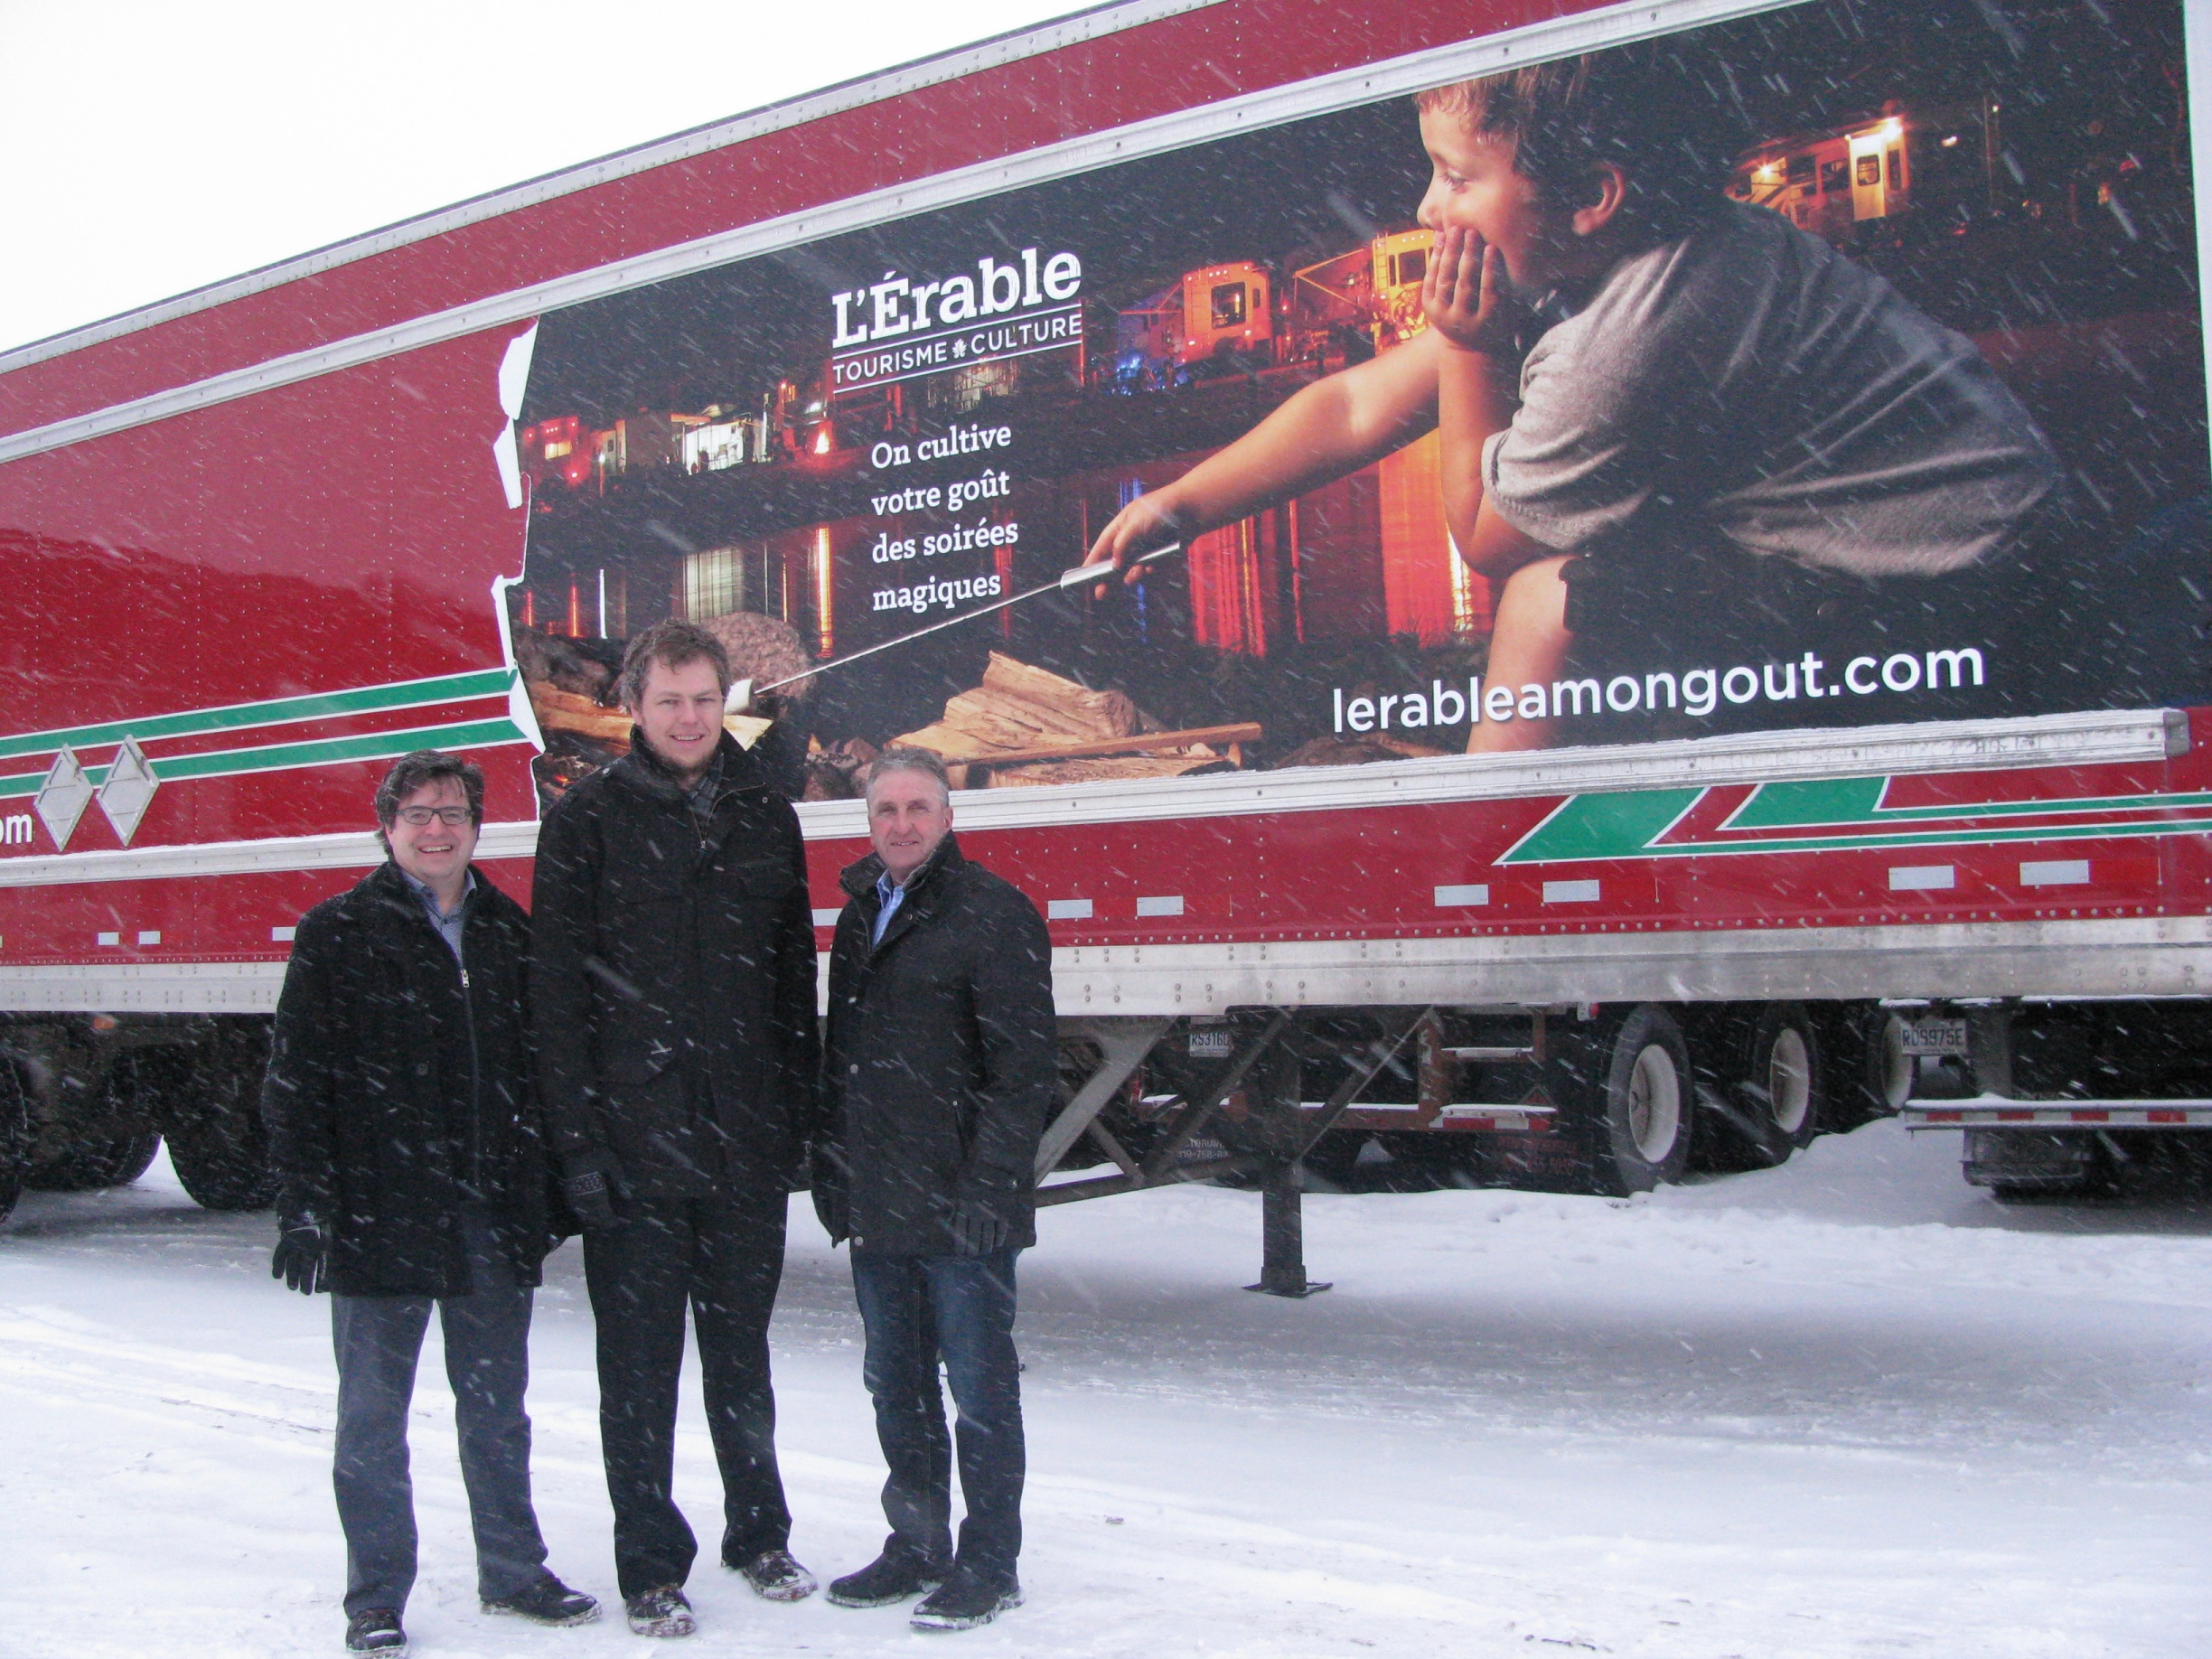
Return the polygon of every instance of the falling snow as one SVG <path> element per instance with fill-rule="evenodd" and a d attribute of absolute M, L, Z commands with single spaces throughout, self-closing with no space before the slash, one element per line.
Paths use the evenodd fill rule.
<path fill-rule="evenodd" d="M 1958 1182 L 1955 1141 L 1883 1123 L 1819 1143 L 1786 1167 L 1623 1202 L 1482 1190 L 1308 1198 L 1308 1263 L 1336 1289 L 1305 1303 L 1244 1295 L 1258 1254 L 1255 1195 L 1187 1187 L 1050 1210 L 1024 1267 L 1023 1341 L 1032 1456 L 1024 1609 L 958 1641 L 971 1654 L 1268 1655 L 1591 1653 L 1645 1655 L 2146 1655 L 2208 1651 L 2212 1605 L 2198 1556 L 2212 1523 L 2212 1392 L 2207 1388 L 2212 1204 L 2178 1198 L 2008 1208 Z M 0 1237 L 0 1652 L 69 1659 L 166 1652 L 284 1657 L 337 1650 L 342 1551 L 327 1486 L 333 1381 L 325 1314 L 269 1282 L 267 1218 L 197 1210 L 162 1162 L 127 1190 L 27 1197 Z M 832 1572 L 862 1565 L 881 1541 L 880 1482 L 844 1258 L 830 1251 L 800 1198 L 776 1336 L 783 1454 L 801 1559 Z M 537 1492 L 558 1571 L 605 1598 L 613 1591 L 587 1312 L 573 1246 L 552 1259 L 534 1336 Z M 423 1655 L 635 1652 L 617 1621 L 554 1636 L 479 1615 L 445 1391 L 425 1382 L 414 1427 L 425 1570 L 408 1622 Z M 899 1612 L 769 1607 L 706 1565 L 692 1579 L 708 1645 L 751 1654 L 912 1653 Z M 717 1489 L 696 1397 L 679 1443 L 679 1498 L 709 1525 Z"/>

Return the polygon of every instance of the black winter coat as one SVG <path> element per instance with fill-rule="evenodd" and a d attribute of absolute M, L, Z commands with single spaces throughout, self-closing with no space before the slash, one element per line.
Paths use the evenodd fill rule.
<path fill-rule="evenodd" d="M 815 942 L 801 831 L 792 805 L 766 787 L 753 755 L 725 736 L 721 791 L 703 830 L 678 782 L 634 734 L 630 755 L 571 788 L 545 815 L 535 873 L 532 988 L 539 1079 L 559 1154 L 611 1153 L 630 1192 L 669 1197 L 801 1186 L 806 1144 L 815 1127 L 819 1055 Z"/>
<path fill-rule="evenodd" d="M 398 867 L 389 861 L 345 893 L 318 904 L 301 919 L 280 997 L 262 1101 L 284 1215 L 313 1211 L 330 1224 L 329 1287 L 348 1295 L 462 1295 L 471 1289 L 458 1212 L 475 1196 L 487 1202 L 520 1284 L 537 1285 L 542 1259 L 558 1242 L 546 1137 L 530 1075 L 526 975 L 530 923 L 523 910 L 477 871 L 463 923 L 466 978 Z"/>
<path fill-rule="evenodd" d="M 841 873 L 849 899 L 837 926 L 832 954 L 826 1083 L 831 1124 L 816 1163 L 818 1207 L 834 1236 L 851 1236 L 856 1249 L 888 1254 L 942 1255 L 953 1252 L 946 1218 L 958 1200 L 979 1199 L 1009 1225 L 1013 1245 L 1034 1245 L 1034 1158 L 1057 1091 L 1057 1042 L 1047 931 L 1034 904 L 1010 884 L 962 858 L 951 835 L 912 880 L 881 941 L 871 946 L 882 863 L 873 854 Z"/>

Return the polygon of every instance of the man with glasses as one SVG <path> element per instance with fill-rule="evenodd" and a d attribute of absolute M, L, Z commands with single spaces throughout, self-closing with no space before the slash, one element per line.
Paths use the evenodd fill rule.
<path fill-rule="evenodd" d="M 598 1604 L 550 1574 L 530 1489 L 527 1342 L 542 1260 L 558 1241 L 548 1204 L 548 1154 L 531 1083 L 527 1045 L 527 915 L 471 864 L 483 818 L 483 776 L 473 764 L 436 751 L 417 751 L 397 761 L 376 792 L 375 808 L 389 862 L 301 919 L 280 998 L 263 1103 L 280 1184 L 280 1236 L 271 1272 L 302 1293 L 330 1289 L 339 1383 L 333 1485 L 348 1555 L 346 1650 L 394 1656 L 408 1648 L 401 1619 L 417 1563 L 406 1428 L 418 1357 L 433 1304 L 439 1313 L 473 1529 L 483 1609 L 548 1625 L 576 1625 L 596 1617 Z"/>

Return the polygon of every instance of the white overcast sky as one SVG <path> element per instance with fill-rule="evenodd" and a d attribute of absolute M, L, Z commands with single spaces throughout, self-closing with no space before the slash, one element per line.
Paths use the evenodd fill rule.
<path fill-rule="evenodd" d="M 694 0 L 680 5 L 651 0 L 0 0 L 0 349 L 39 339 L 483 192 L 810 90 L 1085 8 L 1084 0 Z"/>

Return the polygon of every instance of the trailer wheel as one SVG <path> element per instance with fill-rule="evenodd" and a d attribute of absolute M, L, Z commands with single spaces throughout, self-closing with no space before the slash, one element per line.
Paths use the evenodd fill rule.
<path fill-rule="evenodd" d="M 1917 1077 L 1917 1063 L 1904 1050 L 1904 1023 L 1900 1016 L 1888 1012 L 1880 1017 L 1870 1042 L 1869 1066 L 1869 1088 L 1885 1115 L 1897 1116 L 1912 1094 Z"/>
<path fill-rule="evenodd" d="M 1828 1066 L 1822 1130 L 1845 1131 L 1882 1117 L 1895 1116 L 1914 1091 L 1917 1069 L 1914 1061 L 1902 1051 L 1902 1019 L 1891 1011 L 1870 1004 L 1839 1004 L 1826 1019 Z"/>
<path fill-rule="evenodd" d="M 259 1109 L 260 1084 L 267 1056 L 268 1033 L 265 1021 L 227 1023 L 213 1040 L 191 1054 L 191 1064 L 180 1068 L 179 1098 L 171 1102 L 166 1117 L 172 1164 L 187 1194 L 202 1207 L 219 1212 L 266 1209 L 276 1198 L 276 1177 L 270 1167 L 268 1139 Z"/>
<path fill-rule="evenodd" d="M 1589 1184 L 1591 1191 L 1617 1195 L 1647 1190 L 1680 1178 L 1688 1165 L 1692 1135 L 1693 1095 L 1688 1049 L 1679 1024 L 1665 1008 L 1647 1003 L 1635 1008 L 1607 1031 L 1602 1026 L 1586 1038 L 1591 1061 L 1586 1083 Z"/>
<path fill-rule="evenodd" d="M 52 1192 L 89 1191 L 129 1184 L 145 1172 L 161 1143 L 158 1132 L 145 1131 L 89 1138 L 71 1147 L 59 1158 L 29 1167 L 24 1183 L 34 1190 Z"/>
<path fill-rule="evenodd" d="M 1824 1092 L 1820 1046 L 1814 1024 L 1802 1006 L 1794 1002 L 1768 1005 L 1750 1034 L 1741 1092 L 1748 1105 L 1759 1108 L 1762 1126 L 1782 1143 L 1783 1155 L 1809 1145 L 1821 1129 Z"/>
<path fill-rule="evenodd" d="M 1735 1005 L 1696 1026 L 1700 1114 L 1693 1163 L 1701 1169 L 1729 1172 L 1777 1167 L 1827 1127 L 1824 1055 L 1816 1022 L 1800 1003 Z"/>
<path fill-rule="evenodd" d="M 24 1188 L 30 1135 L 28 1093 L 13 1062 L 0 1054 L 0 1223 L 7 1220 Z"/>

